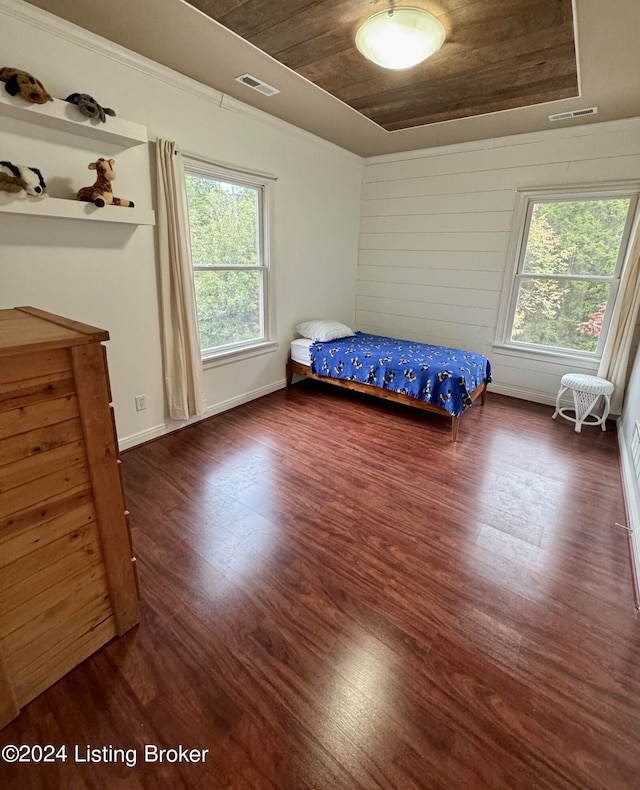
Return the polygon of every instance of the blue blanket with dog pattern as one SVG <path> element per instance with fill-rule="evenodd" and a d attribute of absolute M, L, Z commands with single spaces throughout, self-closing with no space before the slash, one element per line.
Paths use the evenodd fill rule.
<path fill-rule="evenodd" d="M 481 383 L 491 381 L 491 364 L 484 355 L 458 349 L 357 332 L 355 336 L 324 342 L 313 342 L 310 348 L 310 366 L 313 374 L 358 382 L 399 393 L 437 405 L 457 417 L 472 403 L 471 394 Z"/>

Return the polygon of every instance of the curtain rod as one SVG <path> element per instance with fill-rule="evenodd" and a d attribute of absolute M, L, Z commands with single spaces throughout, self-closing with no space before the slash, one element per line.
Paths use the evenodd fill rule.
<path fill-rule="evenodd" d="M 247 176 L 260 178 L 275 181 L 279 181 L 278 177 L 273 174 L 250 170 L 233 165 L 225 162 L 215 161 L 187 151 L 180 149 L 180 153 L 186 158 L 195 161 L 214 167 L 222 168 L 232 172 Z"/>

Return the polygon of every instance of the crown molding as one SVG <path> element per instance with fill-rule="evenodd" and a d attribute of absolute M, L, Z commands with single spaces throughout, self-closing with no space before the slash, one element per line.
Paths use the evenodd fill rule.
<path fill-rule="evenodd" d="M 634 128 L 640 130 L 640 117 L 630 118 L 600 122 L 591 122 L 582 126 L 553 129 L 547 129 L 538 131 L 468 142 L 376 156 L 365 158 L 364 167 L 387 163 L 426 158 L 498 148 L 533 144 L 546 142 L 551 139 L 562 139 L 601 134 L 609 134 Z"/>
<path fill-rule="evenodd" d="M 101 55 L 179 90 L 216 106 L 220 109 L 247 116 L 258 122 L 271 126 L 286 134 L 309 141 L 335 153 L 339 152 L 353 161 L 364 161 L 362 157 L 318 136 L 210 87 L 85 29 L 21 0 L 0 0 L 0 13 L 37 28 L 95 54 Z"/>

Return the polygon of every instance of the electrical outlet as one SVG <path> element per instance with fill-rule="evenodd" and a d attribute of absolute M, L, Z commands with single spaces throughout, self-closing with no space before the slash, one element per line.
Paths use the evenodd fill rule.
<path fill-rule="evenodd" d="M 137 411 L 145 410 L 147 407 L 147 402 L 146 395 L 135 396 L 135 403 Z"/>

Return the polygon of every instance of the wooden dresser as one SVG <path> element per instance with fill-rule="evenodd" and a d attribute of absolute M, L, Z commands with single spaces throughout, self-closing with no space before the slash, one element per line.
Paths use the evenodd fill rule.
<path fill-rule="evenodd" d="M 119 465 L 105 347 L 109 332 L 29 307 L 0 310 L 0 728 L 14 718 L 27 703 L 116 635 L 121 635 L 139 621 L 137 581 Z"/>

